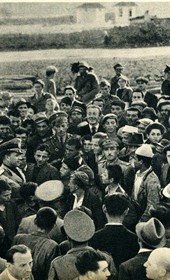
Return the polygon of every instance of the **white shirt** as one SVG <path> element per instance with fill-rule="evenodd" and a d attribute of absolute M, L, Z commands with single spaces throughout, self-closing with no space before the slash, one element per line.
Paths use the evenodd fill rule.
<path fill-rule="evenodd" d="M 90 125 L 89 123 L 89 127 L 92 134 L 93 131 L 92 129 L 94 126 L 97 133 L 99 127 L 99 123 L 95 125 Z"/>
<path fill-rule="evenodd" d="M 73 209 L 77 208 L 78 207 L 82 206 L 83 201 L 84 197 L 84 195 L 81 197 L 80 197 L 79 201 L 77 196 L 75 193 L 73 194 L 75 198 L 74 200 Z"/>
<path fill-rule="evenodd" d="M 137 200 L 138 195 L 141 183 L 142 183 L 144 177 L 147 173 L 149 171 L 150 167 L 148 169 L 141 173 L 140 170 L 137 171 L 135 176 L 134 189 L 134 199 Z"/>

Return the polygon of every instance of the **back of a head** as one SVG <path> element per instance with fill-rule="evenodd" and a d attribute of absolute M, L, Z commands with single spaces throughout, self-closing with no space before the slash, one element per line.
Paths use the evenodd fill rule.
<path fill-rule="evenodd" d="M 124 214 L 125 210 L 127 210 L 129 206 L 129 200 L 127 195 L 118 192 L 112 195 L 106 195 L 104 199 L 104 204 L 106 208 L 108 215 L 113 216 L 120 216 Z"/>
<path fill-rule="evenodd" d="M 93 272 L 97 271 L 99 267 L 98 264 L 99 261 L 106 261 L 105 255 L 100 251 L 98 249 L 97 251 L 93 249 L 90 249 L 83 252 L 78 255 L 75 264 L 77 269 L 80 274 L 80 275 L 84 275 L 89 271 L 93 271 Z"/>
<path fill-rule="evenodd" d="M 36 225 L 40 228 L 46 230 L 51 230 L 53 227 L 55 223 L 57 218 L 57 214 L 55 210 L 49 207 L 42 207 L 42 209 L 41 207 L 37 213 L 35 220 Z"/>

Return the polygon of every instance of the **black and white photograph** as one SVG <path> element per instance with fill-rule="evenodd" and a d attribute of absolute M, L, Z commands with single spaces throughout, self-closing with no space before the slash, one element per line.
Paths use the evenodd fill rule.
<path fill-rule="evenodd" d="M 0 280 L 164 280 L 170 280 L 170 1 L 144 0 L 139 1 L 99 0 L 71 0 L 31 1 L 1 0 L 0 5 Z"/>

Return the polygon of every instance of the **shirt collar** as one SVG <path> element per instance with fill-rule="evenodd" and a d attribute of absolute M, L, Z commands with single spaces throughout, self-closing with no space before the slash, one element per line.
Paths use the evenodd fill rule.
<path fill-rule="evenodd" d="M 122 225 L 122 223 L 118 222 L 110 222 L 105 225 Z"/>
<path fill-rule="evenodd" d="M 143 248 L 141 248 L 138 253 L 142 253 L 152 251 L 151 249 Z"/>

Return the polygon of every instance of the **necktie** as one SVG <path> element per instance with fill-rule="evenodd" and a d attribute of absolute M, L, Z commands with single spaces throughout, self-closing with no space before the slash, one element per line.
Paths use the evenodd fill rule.
<path fill-rule="evenodd" d="M 93 136 L 96 132 L 96 127 L 94 126 L 92 126 L 92 134 Z"/>

